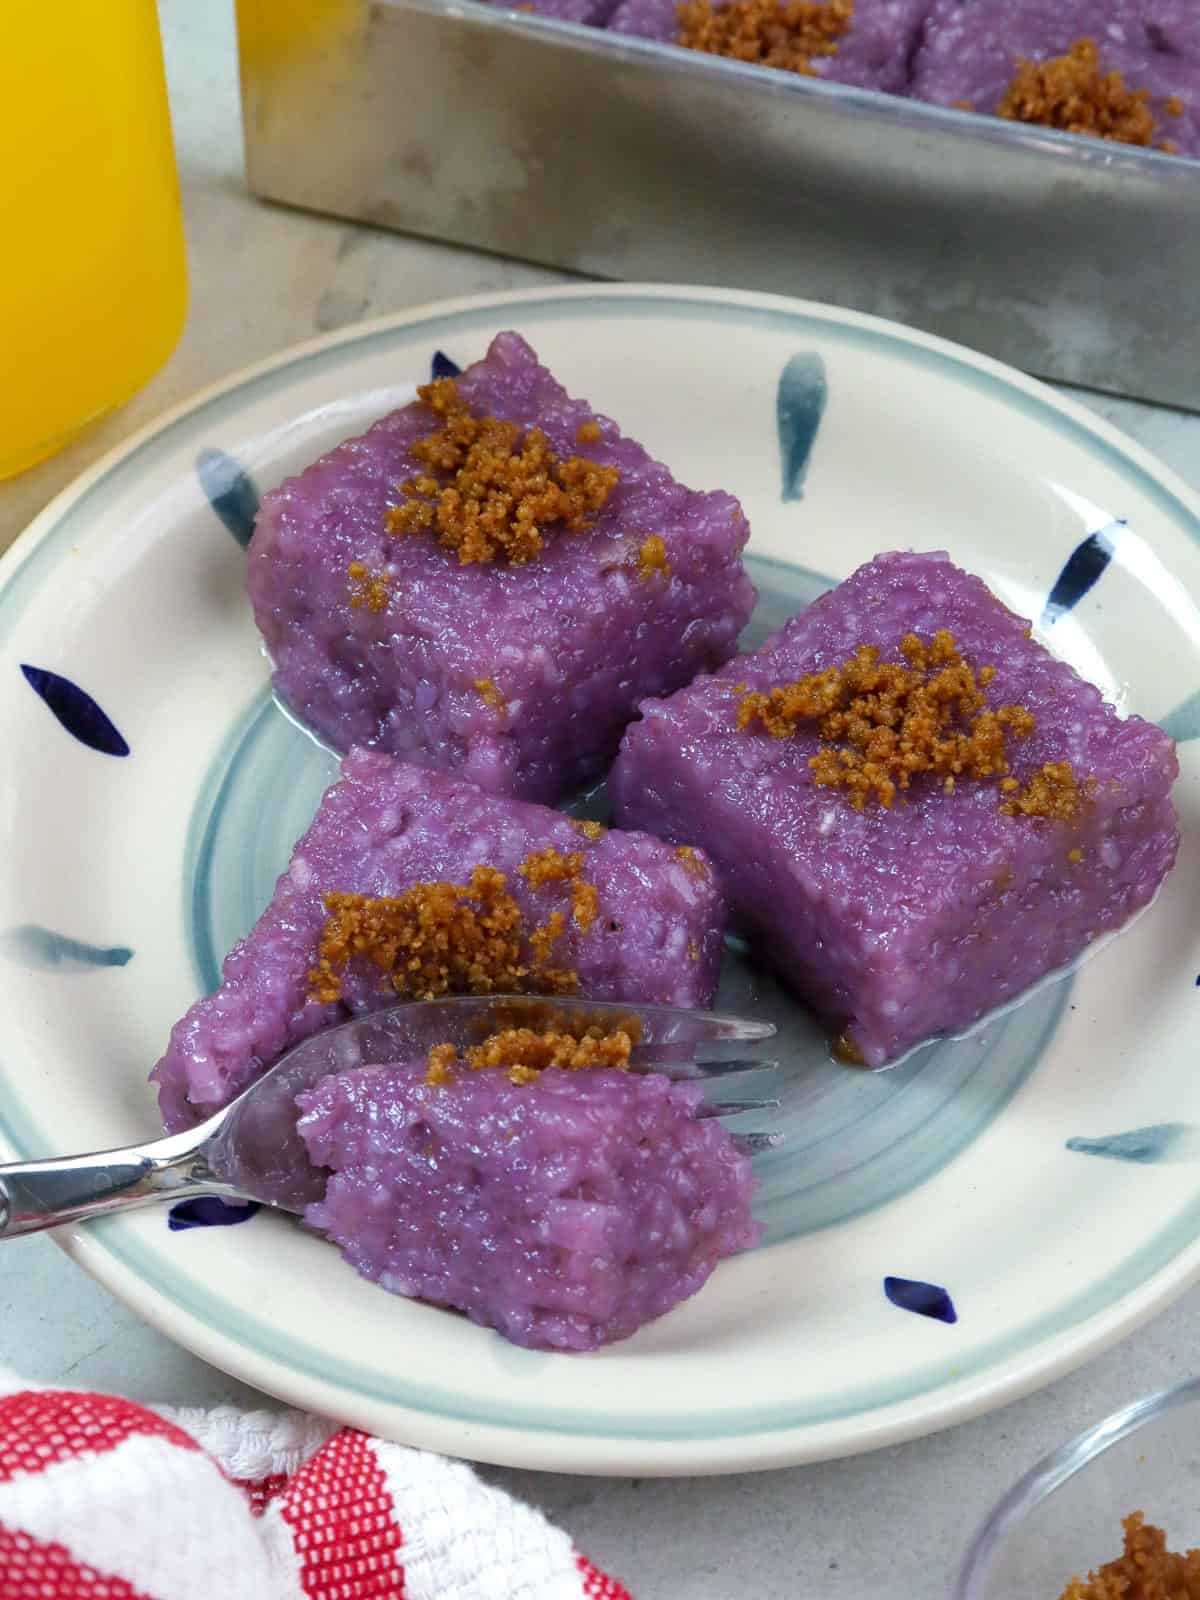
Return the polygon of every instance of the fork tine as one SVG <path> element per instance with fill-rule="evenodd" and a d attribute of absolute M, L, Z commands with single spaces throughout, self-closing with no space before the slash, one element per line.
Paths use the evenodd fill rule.
<path fill-rule="evenodd" d="M 644 1073 L 659 1073 L 674 1080 L 696 1080 L 723 1079 L 757 1073 L 775 1072 L 780 1064 L 777 1059 L 766 1058 L 740 1057 L 723 1061 L 647 1062 L 637 1061 L 632 1070 Z"/>
<path fill-rule="evenodd" d="M 771 1037 L 777 1031 L 771 1023 L 744 1017 L 656 1005 L 557 997 L 497 995 L 444 997 L 438 1000 L 409 1002 L 364 1015 L 316 1034 L 287 1054 L 288 1071 L 302 1088 L 331 1071 L 391 1062 L 424 1054 L 434 1045 L 450 1042 L 460 1049 L 476 1043 L 500 1027 L 531 1026 L 544 1029 L 561 1016 L 575 1027 L 581 1017 L 604 1029 L 627 1026 L 634 1018 L 642 1029 L 633 1064 L 648 1056 L 674 1063 L 686 1072 L 698 1067 L 697 1054 L 719 1053 L 720 1045 L 748 1045 Z"/>
<path fill-rule="evenodd" d="M 731 1135 L 732 1142 L 741 1154 L 752 1155 L 779 1147 L 784 1141 L 785 1135 L 780 1132 L 755 1132 Z"/>
<path fill-rule="evenodd" d="M 725 1102 L 710 1102 L 702 1104 L 694 1111 L 694 1116 L 698 1119 L 739 1115 L 746 1112 L 773 1109 L 778 1109 L 780 1102 L 777 1098 L 762 1098 Z"/>
<path fill-rule="evenodd" d="M 711 1031 L 705 1030 L 705 1036 L 710 1039 L 741 1041 L 761 1040 L 774 1036 L 777 1031 L 775 1024 L 743 1017 L 713 1013 L 700 1013 L 701 1017 L 710 1025 Z"/>

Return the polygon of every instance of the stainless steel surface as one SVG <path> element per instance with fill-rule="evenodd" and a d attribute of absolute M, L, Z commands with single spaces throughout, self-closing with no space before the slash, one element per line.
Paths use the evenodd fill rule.
<path fill-rule="evenodd" d="M 251 188 L 264 197 L 600 276 L 722 284 L 772 290 L 857 308 L 937 332 L 1047 377 L 1200 409 L 1200 163 L 934 108 L 514 13 L 434 0 L 328 0 L 329 26 L 320 39 L 273 56 L 243 48 L 242 81 L 247 167 Z M 244 47 L 270 24 L 282 35 L 291 0 L 238 0 Z"/>
<path fill-rule="evenodd" d="M 330 1073 L 415 1057 L 446 1040 L 463 1049 L 498 1027 L 561 1025 L 616 1027 L 636 1021 L 640 1037 L 632 1058 L 636 1068 L 688 1079 L 728 1078 L 736 1072 L 773 1070 L 776 1062 L 743 1056 L 732 1060 L 719 1056 L 722 1048 L 754 1046 L 775 1034 L 774 1025 L 750 1019 L 663 1006 L 512 996 L 462 997 L 400 1005 L 325 1030 L 300 1043 L 231 1104 L 190 1131 L 120 1149 L 48 1160 L 0 1165 L 0 1240 L 160 1200 L 203 1195 L 256 1200 L 297 1214 L 323 1194 L 326 1172 L 312 1167 L 297 1128 L 296 1096 Z M 733 1116 L 779 1106 L 778 1100 L 748 1099 L 707 1106 L 707 1116 Z M 738 1133 L 733 1138 L 747 1152 L 774 1148 L 780 1136 L 768 1133 Z"/>
<path fill-rule="evenodd" d="M 235 1191 L 214 1178 L 205 1161 L 205 1139 L 198 1130 L 124 1149 L 0 1166 L 0 1240 L 140 1206 L 164 1199 L 178 1200 L 188 1194 L 237 1195 Z"/>

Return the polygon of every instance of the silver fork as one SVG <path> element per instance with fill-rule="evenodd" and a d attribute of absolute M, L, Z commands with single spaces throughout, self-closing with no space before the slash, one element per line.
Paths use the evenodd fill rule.
<path fill-rule="evenodd" d="M 675 1079 L 729 1080 L 775 1070 L 778 1062 L 728 1050 L 752 1050 L 777 1031 L 769 1023 L 699 1011 L 611 1002 L 500 996 L 415 1002 L 371 1013 L 313 1035 L 283 1056 L 274 1067 L 222 1110 L 190 1130 L 125 1148 L 54 1159 L 0 1165 L 0 1239 L 157 1202 L 204 1195 L 259 1202 L 297 1214 L 322 1196 L 327 1173 L 312 1166 L 298 1131 L 296 1097 L 329 1073 L 421 1057 L 434 1045 L 448 1040 L 463 1049 L 499 1027 L 551 1025 L 566 1018 L 593 1022 L 607 1030 L 635 1017 L 641 1034 L 630 1061 L 635 1070 L 661 1072 Z M 706 1103 L 697 1115 L 722 1117 L 775 1108 L 778 1100 L 749 1098 Z M 783 1137 L 776 1132 L 732 1134 L 739 1148 L 748 1154 L 775 1147 Z"/>

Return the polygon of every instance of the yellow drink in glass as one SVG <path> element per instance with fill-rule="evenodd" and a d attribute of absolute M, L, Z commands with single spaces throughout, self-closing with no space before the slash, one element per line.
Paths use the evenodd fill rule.
<path fill-rule="evenodd" d="M 131 396 L 168 357 L 182 330 L 188 298 L 184 241 L 155 0 L 3 0 L 3 48 L 0 52 L 0 201 L 0 374 L 0 478 L 17 472 L 59 449 L 88 422 Z"/>

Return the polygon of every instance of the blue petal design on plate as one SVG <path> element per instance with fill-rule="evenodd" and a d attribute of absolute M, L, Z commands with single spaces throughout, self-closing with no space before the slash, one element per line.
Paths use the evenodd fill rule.
<path fill-rule="evenodd" d="M 260 505 L 260 494 L 252 478 L 234 457 L 220 449 L 206 448 L 197 455 L 195 469 L 202 488 L 214 511 L 241 547 L 246 548 L 250 542 Z"/>
<path fill-rule="evenodd" d="M 950 1324 L 958 1322 L 957 1314 L 949 1293 L 941 1286 L 919 1280 L 888 1276 L 884 1280 L 884 1293 L 891 1303 L 901 1309 Z"/>
<path fill-rule="evenodd" d="M 1160 725 L 1167 734 L 1178 743 L 1186 742 L 1200 737 L 1200 690 L 1184 701 L 1160 721 Z"/>
<path fill-rule="evenodd" d="M 130 947 L 102 947 L 71 938 L 39 925 L 27 924 L 12 927 L 0 932 L 0 955 L 17 964 L 40 972 L 78 973 L 98 968 L 123 967 L 132 959 L 134 952 Z"/>
<path fill-rule="evenodd" d="M 197 1227 L 227 1226 L 238 1225 L 251 1219 L 260 1208 L 259 1203 L 230 1204 L 217 1197 L 205 1196 L 176 1204 L 169 1209 L 168 1228 L 172 1231 L 181 1231 Z"/>
<path fill-rule="evenodd" d="M 1088 535 L 1074 550 L 1055 581 L 1041 617 L 1041 626 L 1048 629 L 1062 616 L 1074 608 L 1094 586 L 1108 567 L 1115 550 L 1117 531 L 1126 526 L 1124 519 L 1117 519 L 1101 529 Z"/>
<path fill-rule="evenodd" d="M 1100 1138 L 1071 1138 L 1066 1141 L 1066 1150 L 1136 1164 L 1178 1163 L 1200 1160 L 1200 1127 L 1187 1123 L 1165 1123 L 1135 1129 Z"/>
<path fill-rule="evenodd" d="M 443 352 L 439 350 L 434 352 L 431 364 L 432 378 L 436 380 L 451 377 L 457 377 L 462 371 L 461 367 Z"/>
<path fill-rule="evenodd" d="M 779 380 L 776 411 L 782 473 L 782 499 L 787 502 L 801 499 L 812 449 L 821 424 L 828 396 L 828 386 L 824 361 L 817 352 L 803 352 L 792 357 L 785 366 Z"/>
<path fill-rule="evenodd" d="M 22 663 L 21 670 L 28 683 L 44 702 L 61 725 L 79 741 L 96 751 L 118 757 L 129 756 L 130 747 L 113 723 L 92 697 L 69 679 L 46 669 Z"/>

